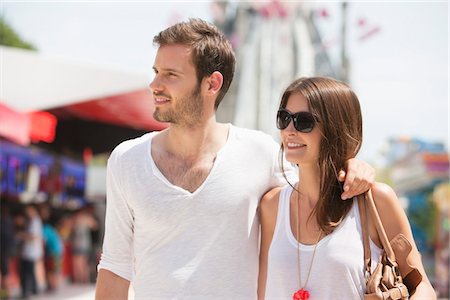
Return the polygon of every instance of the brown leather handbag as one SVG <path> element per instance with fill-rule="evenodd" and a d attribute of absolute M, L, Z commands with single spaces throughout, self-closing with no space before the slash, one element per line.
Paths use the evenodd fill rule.
<path fill-rule="evenodd" d="M 360 212 L 364 251 L 364 260 L 366 283 L 366 292 L 364 296 L 364 300 L 371 300 L 380 299 L 387 300 L 408 299 L 414 292 L 417 286 L 422 280 L 422 276 L 416 268 L 408 264 L 407 258 L 413 248 L 407 238 L 401 233 L 396 236 L 389 242 L 381 221 L 370 190 L 359 197 L 358 203 Z M 383 247 L 383 251 L 379 262 L 373 272 L 371 270 L 371 254 L 369 242 L 368 225 L 366 214 L 370 212 L 371 221 L 374 222 L 377 232 Z"/>

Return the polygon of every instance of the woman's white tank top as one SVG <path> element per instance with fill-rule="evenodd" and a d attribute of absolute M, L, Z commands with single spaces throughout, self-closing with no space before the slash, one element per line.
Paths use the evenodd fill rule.
<path fill-rule="evenodd" d="M 309 279 L 305 289 L 309 291 L 311 300 L 316 299 L 322 300 L 333 299 L 362 299 L 365 291 L 363 248 L 360 216 L 356 198 L 348 201 L 353 201 L 352 208 L 342 222 L 332 233 L 321 239 L 317 245 L 316 251 Z M 281 191 L 278 208 L 277 220 L 268 256 L 268 268 L 266 290 L 266 299 L 292 299 L 293 294 L 300 289 L 299 284 L 297 244 L 290 225 L 290 196 L 293 191 L 292 187 L 288 186 Z M 304 285 L 310 266 L 315 245 L 300 244 L 300 263 L 302 286 Z M 370 240 L 370 245 L 372 257 L 372 270 L 377 265 L 382 251 Z"/>

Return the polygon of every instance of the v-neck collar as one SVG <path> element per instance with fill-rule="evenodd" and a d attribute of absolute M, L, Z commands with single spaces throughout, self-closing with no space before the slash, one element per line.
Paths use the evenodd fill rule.
<path fill-rule="evenodd" d="M 217 153 L 215 160 L 211 169 L 209 173 L 205 179 L 199 187 L 193 192 L 191 192 L 183 188 L 173 184 L 167 179 L 157 166 L 153 158 L 151 153 L 152 147 L 152 141 L 154 137 L 155 137 L 157 133 L 153 134 L 150 139 L 148 143 L 148 147 L 147 152 L 149 156 L 152 169 L 154 175 L 159 179 L 167 186 L 172 189 L 178 191 L 183 194 L 190 196 L 194 196 L 201 192 L 208 183 L 208 182 L 215 172 L 215 170 L 220 163 L 222 159 L 223 154 L 226 150 L 234 138 L 234 129 L 232 124 L 227 124 L 229 127 L 228 133 L 227 140 L 221 149 Z"/>

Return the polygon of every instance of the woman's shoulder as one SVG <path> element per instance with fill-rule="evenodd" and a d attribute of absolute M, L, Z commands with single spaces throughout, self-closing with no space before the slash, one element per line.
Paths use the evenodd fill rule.
<path fill-rule="evenodd" d="M 380 218 L 389 240 L 395 237 L 398 233 L 402 233 L 409 237 L 410 241 L 413 239 L 410 231 L 410 226 L 404 209 L 393 188 L 386 184 L 377 182 L 372 185 L 371 190 L 378 214 Z"/>
<path fill-rule="evenodd" d="M 284 187 L 277 187 L 270 190 L 261 198 L 260 205 L 259 210 L 260 208 L 260 213 L 264 218 L 268 215 L 272 216 L 276 216 L 278 210 L 278 206 L 280 195 Z"/>
<path fill-rule="evenodd" d="M 266 193 L 261 199 L 259 209 L 259 213 L 261 228 L 262 240 L 271 240 L 273 236 L 277 221 L 279 205 L 280 194 L 281 194 L 284 188 L 282 187 L 276 187 Z"/>
<path fill-rule="evenodd" d="M 386 209 L 390 209 L 401 208 L 400 203 L 396 194 L 393 188 L 385 183 L 380 182 L 376 182 L 372 184 L 371 189 L 374 201 L 379 211 L 385 211 Z"/>

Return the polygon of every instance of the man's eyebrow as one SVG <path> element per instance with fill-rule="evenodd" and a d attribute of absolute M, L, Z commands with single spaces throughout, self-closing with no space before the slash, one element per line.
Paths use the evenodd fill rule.
<path fill-rule="evenodd" d="M 172 68 L 159 68 L 159 69 L 155 66 L 152 67 L 155 72 L 158 71 L 158 72 L 163 71 L 168 72 L 172 72 L 180 74 L 182 74 L 184 73 L 180 70 Z"/>

